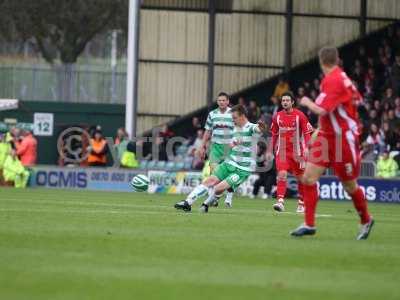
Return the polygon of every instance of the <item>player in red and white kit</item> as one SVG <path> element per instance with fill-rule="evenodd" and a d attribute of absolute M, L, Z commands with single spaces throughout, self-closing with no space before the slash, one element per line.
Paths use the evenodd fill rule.
<path fill-rule="evenodd" d="M 273 209 L 279 212 L 284 211 L 284 204 L 287 185 L 287 176 L 289 172 L 298 179 L 298 192 L 299 196 L 297 210 L 298 213 L 304 213 L 302 185 L 300 179 L 304 172 L 305 162 L 305 155 L 308 143 L 310 139 L 313 128 L 304 113 L 293 107 L 295 104 L 295 99 L 291 92 L 286 92 L 281 97 L 281 105 L 283 109 L 274 115 L 271 126 L 272 142 L 272 150 L 269 146 L 269 154 L 273 151 L 276 159 L 277 177 L 277 202 L 273 205 Z"/>
<path fill-rule="evenodd" d="M 346 74 L 338 65 L 339 58 L 337 49 L 333 47 L 323 47 L 319 53 L 319 57 L 321 68 L 325 76 L 321 83 L 321 92 L 315 102 L 304 96 L 299 103 L 319 115 L 319 129 L 316 139 L 312 141 L 307 159 L 305 171 L 302 178 L 305 207 L 305 223 L 291 233 L 294 236 L 312 235 L 316 233 L 315 220 L 315 212 L 318 199 L 317 182 L 328 167 L 332 168 L 335 174 L 341 181 L 346 191 L 350 196 L 361 220 L 360 230 L 357 236 L 357 240 L 367 239 L 375 220 L 369 214 L 364 193 L 356 182 L 360 172 L 359 125 L 357 106 L 361 100 L 361 96 Z"/>

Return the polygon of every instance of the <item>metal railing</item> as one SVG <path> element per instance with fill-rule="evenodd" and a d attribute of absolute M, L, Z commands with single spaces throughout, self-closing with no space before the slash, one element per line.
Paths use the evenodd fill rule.
<path fill-rule="evenodd" d="M 124 103 L 126 91 L 126 73 L 109 70 L 107 71 L 98 71 L 79 69 L 69 66 L 46 68 L 41 66 L 27 67 L 0 66 L 0 98 L 14 98 L 22 100 L 43 101 L 55 101 L 93 103 Z"/>
<path fill-rule="evenodd" d="M 373 161 L 362 161 L 361 165 L 361 169 L 360 176 L 365 177 L 375 177 L 376 173 L 376 163 Z M 331 168 L 327 170 L 326 175 L 334 175 L 332 170 Z"/>

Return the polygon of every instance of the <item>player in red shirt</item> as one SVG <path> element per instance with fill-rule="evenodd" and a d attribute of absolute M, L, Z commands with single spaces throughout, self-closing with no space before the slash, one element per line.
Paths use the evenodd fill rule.
<path fill-rule="evenodd" d="M 287 174 L 290 173 L 298 178 L 298 189 L 299 195 L 297 211 L 299 214 L 304 212 L 302 185 L 300 179 L 304 172 L 305 161 L 304 157 L 313 127 L 312 127 L 304 113 L 293 107 L 295 103 L 295 99 L 291 92 L 286 92 L 281 97 L 281 105 L 283 109 L 274 115 L 271 126 L 272 144 L 269 148 L 268 154 L 271 158 L 273 150 L 276 159 L 277 177 L 277 201 L 273 206 L 274 210 L 280 212 L 284 211 L 284 199 L 287 187 Z"/>
<path fill-rule="evenodd" d="M 367 239 L 375 220 L 368 214 L 367 202 L 362 189 L 358 186 L 357 181 L 360 171 L 359 123 L 357 109 L 357 104 L 361 100 L 361 96 L 346 74 L 338 65 L 339 58 L 337 49 L 333 47 L 323 47 L 319 53 L 319 57 L 321 68 L 325 76 L 321 84 L 321 92 L 315 102 L 304 96 L 299 103 L 319 115 L 319 130 L 317 136 L 310 146 L 304 174 L 302 178 L 305 204 L 305 223 L 291 233 L 294 236 L 312 235 L 316 233 L 315 220 L 315 212 L 318 199 L 317 182 L 327 168 L 331 167 L 342 183 L 346 192 L 350 195 L 361 220 L 360 230 L 357 236 L 357 240 Z"/>

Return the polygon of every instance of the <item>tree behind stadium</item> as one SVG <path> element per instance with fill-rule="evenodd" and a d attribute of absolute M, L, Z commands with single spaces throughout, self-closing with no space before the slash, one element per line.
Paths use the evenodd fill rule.
<path fill-rule="evenodd" d="M 72 74 L 78 58 L 85 49 L 86 45 L 98 34 L 113 29 L 127 30 L 127 24 L 128 0 L 42 0 L 0 0 L 0 34 L 6 41 L 32 41 L 38 51 L 42 56 L 59 74 L 59 89 L 58 94 L 62 101 L 71 99 L 71 92 L 72 76 L 67 76 Z"/>

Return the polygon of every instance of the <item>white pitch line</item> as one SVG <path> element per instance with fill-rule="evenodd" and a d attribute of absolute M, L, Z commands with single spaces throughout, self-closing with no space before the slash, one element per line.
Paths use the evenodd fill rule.
<path fill-rule="evenodd" d="M 298 215 L 302 215 L 301 213 L 291 212 L 278 212 L 275 214 L 283 214 Z M 328 218 L 333 217 L 333 215 L 327 214 L 316 214 L 316 217 L 324 217 Z"/>

